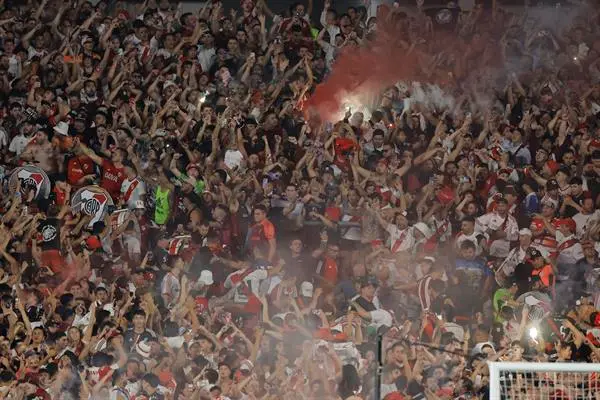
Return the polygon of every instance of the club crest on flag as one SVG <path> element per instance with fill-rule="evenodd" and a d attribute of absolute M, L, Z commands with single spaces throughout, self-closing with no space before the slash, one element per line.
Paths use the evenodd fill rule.
<path fill-rule="evenodd" d="M 24 196 L 31 188 L 35 189 L 35 199 L 47 199 L 50 193 L 51 185 L 50 180 L 46 173 L 39 167 L 32 165 L 25 165 L 14 170 L 9 179 L 9 187 L 11 194 L 14 194 L 17 189 L 19 180 L 21 183 L 21 192 Z"/>
<path fill-rule="evenodd" d="M 100 221 L 104 218 L 110 207 L 114 205 L 112 198 L 106 190 L 96 185 L 91 185 L 79 189 L 73 196 L 71 200 L 71 209 L 75 212 L 81 212 L 92 217 L 89 226 L 92 226 L 95 222 Z"/>

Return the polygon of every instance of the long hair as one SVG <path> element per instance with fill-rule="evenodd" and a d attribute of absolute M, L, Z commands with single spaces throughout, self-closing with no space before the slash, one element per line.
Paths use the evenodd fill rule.
<path fill-rule="evenodd" d="M 360 378 L 356 369 L 353 365 L 347 364 L 342 367 L 342 376 L 340 382 L 338 386 L 338 392 L 342 399 L 345 399 L 355 394 L 360 391 L 361 387 L 361 382 Z"/>

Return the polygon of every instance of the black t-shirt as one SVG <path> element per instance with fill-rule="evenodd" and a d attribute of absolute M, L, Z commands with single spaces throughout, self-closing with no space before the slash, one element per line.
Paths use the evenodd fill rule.
<path fill-rule="evenodd" d="M 531 276 L 534 268 L 530 263 L 520 263 L 515 267 L 514 276 L 515 280 L 517 283 L 519 289 L 517 295 L 518 296 L 529 291 L 530 281 Z"/>
<path fill-rule="evenodd" d="M 261 153 L 265 150 L 265 146 L 263 140 L 259 138 L 255 141 L 251 140 L 245 142 L 244 145 L 246 151 L 248 155 L 257 154 Z"/>
<path fill-rule="evenodd" d="M 310 256 L 301 253 L 298 257 L 293 257 L 290 253 L 283 255 L 283 259 L 285 263 L 285 269 L 288 271 L 294 271 L 294 274 L 302 278 L 303 281 L 310 281 L 311 279 L 312 271 L 310 267 L 314 261 Z"/>
<path fill-rule="evenodd" d="M 55 218 L 48 218 L 40 222 L 38 229 L 42 236 L 42 243 L 41 247 L 43 251 L 48 250 L 60 250 L 60 221 Z"/>
<path fill-rule="evenodd" d="M 131 352 L 135 351 L 135 346 L 140 342 L 154 338 L 156 336 L 152 332 L 146 329 L 139 335 L 135 333 L 133 329 L 128 329 L 124 335 L 124 339 L 125 349 Z"/>
<path fill-rule="evenodd" d="M 577 214 L 578 214 L 578 210 L 575 208 L 569 205 L 568 204 L 565 208 L 564 216 L 568 218 L 570 218 Z M 584 200 L 584 196 L 582 192 L 580 195 L 576 196 L 572 196 L 572 200 L 577 204 L 582 205 Z"/>

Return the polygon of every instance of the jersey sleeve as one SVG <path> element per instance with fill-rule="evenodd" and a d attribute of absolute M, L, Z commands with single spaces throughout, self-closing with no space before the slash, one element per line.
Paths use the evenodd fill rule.
<path fill-rule="evenodd" d="M 267 240 L 270 240 L 275 238 L 275 228 L 273 224 L 269 222 L 269 223 L 263 225 L 264 231 L 264 235 Z"/>

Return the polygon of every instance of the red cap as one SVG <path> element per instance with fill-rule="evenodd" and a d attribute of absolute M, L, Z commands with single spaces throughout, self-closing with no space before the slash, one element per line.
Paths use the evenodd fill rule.
<path fill-rule="evenodd" d="M 540 231 L 544 229 L 545 224 L 543 220 L 538 218 L 534 218 L 531 220 L 530 227 L 531 229 L 536 231 Z"/>
<path fill-rule="evenodd" d="M 102 244 L 98 236 L 94 235 L 87 238 L 85 243 L 88 250 L 94 250 L 98 249 L 102 247 Z"/>
<path fill-rule="evenodd" d="M 546 165 L 549 169 L 553 175 L 557 173 L 560 167 L 560 164 L 557 162 L 553 160 L 548 160 L 546 163 Z"/>
<path fill-rule="evenodd" d="M 575 221 L 571 218 L 564 218 L 562 219 L 557 219 L 554 224 L 558 228 L 562 226 L 565 226 L 569 228 L 572 233 L 576 230 L 576 225 Z"/>
<path fill-rule="evenodd" d="M 405 398 L 400 392 L 396 391 L 395 391 L 388 394 L 384 397 L 384 400 L 404 400 Z"/>
<path fill-rule="evenodd" d="M 437 194 L 437 199 L 444 205 L 446 205 L 450 203 L 454 200 L 454 193 L 453 189 L 447 186 L 444 186 Z"/>
<path fill-rule="evenodd" d="M 174 378 L 173 374 L 169 371 L 163 370 L 158 373 L 158 377 L 160 382 L 162 386 L 167 387 L 165 388 L 175 389 L 177 385 L 174 379 Z"/>

